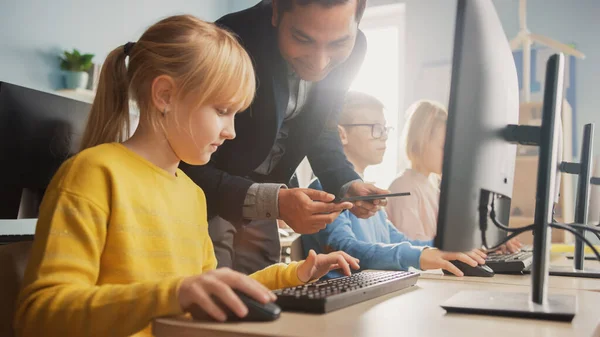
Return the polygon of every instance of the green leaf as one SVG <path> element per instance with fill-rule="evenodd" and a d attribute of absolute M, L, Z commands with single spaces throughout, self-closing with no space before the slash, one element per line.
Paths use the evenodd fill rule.
<path fill-rule="evenodd" d="M 93 65 L 92 60 L 95 54 L 81 54 L 76 48 L 72 52 L 66 51 L 63 52 L 64 56 L 59 57 L 60 61 L 60 67 L 62 70 L 73 71 L 86 71 L 90 69 Z"/>
<path fill-rule="evenodd" d="M 61 71 L 62 70 L 69 70 L 69 64 L 66 60 L 62 60 L 60 64 Z"/>
<path fill-rule="evenodd" d="M 81 56 L 81 59 L 82 63 L 91 63 L 92 60 L 94 56 L 93 54 L 85 54 Z"/>

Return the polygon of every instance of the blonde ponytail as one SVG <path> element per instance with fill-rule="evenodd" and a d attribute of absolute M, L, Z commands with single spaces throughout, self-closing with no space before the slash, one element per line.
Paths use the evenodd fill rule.
<path fill-rule="evenodd" d="M 120 46 L 113 50 L 107 57 L 102 67 L 97 90 L 90 114 L 82 140 L 81 149 L 82 150 L 101 144 L 110 142 L 123 141 L 129 137 L 130 124 L 129 113 L 129 83 L 126 64 L 125 61 L 127 56 L 124 51 L 124 46 Z"/>
<path fill-rule="evenodd" d="M 211 23 L 203 21 L 190 15 L 178 15 L 166 18 L 149 27 L 135 43 L 128 43 L 113 50 L 108 56 L 103 66 L 96 95 L 82 142 L 81 150 L 108 142 L 120 142 L 129 138 L 130 127 L 129 110 L 129 99 L 135 102 L 140 114 L 140 124 L 148 125 L 159 131 L 163 124 L 162 112 L 158 111 L 152 101 L 152 84 L 154 79 L 163 74 L 175 79 L 179 99 L 192 95 L 195 99 L 196 108 L 202 105 L 224 106 L 233 111 L 242 111 L 248 108 L 255 94 L 256 84 L 252 61 L 235 36 Z M 127 66 L 125 59 L 129 56 Z"/>

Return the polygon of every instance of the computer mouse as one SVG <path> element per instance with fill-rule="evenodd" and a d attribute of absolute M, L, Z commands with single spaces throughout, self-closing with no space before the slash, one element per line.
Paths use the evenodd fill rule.
<path fill-rule="evenodd" d="M 238 317 L 235 313 L 221 302 L 219 298 L 213 296 L 213 299 L 218 306 L 224 311 L 227 316 L 227 322 L 258 322 L 273 321 L 279 318 L 281 313 L 281 308 L 276 304 L 272 302 L 262 304 L 242 292 L 235 290 L 236 294 L 248 309 L 248 314 L 242 318 Z M 194 319 L 204 321 L 215 321 L 202 308 L 195 304 L 189 310 Z"/>
<path fill-rule="evenodd" d="M 453 264 L 460 270 L 464 273 L 464 276 L 488 277 L 493 277 L 495 274 L 493 270 L 489 266 L 485 265 L 477 265 L 475 268 L 461 261 L 457 260 L 452 260 L 454 261 L 449 261 Z M 446 275 L 453 275 L 453 274 L 445 270 L 443 270 Z"/>

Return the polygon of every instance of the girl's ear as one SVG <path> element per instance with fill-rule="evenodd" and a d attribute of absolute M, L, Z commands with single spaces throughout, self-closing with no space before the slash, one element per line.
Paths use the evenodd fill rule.
<path fill-rule="evenodd" d="M 157 108 L 158 111 L 162 112 L 170 109 L 170 105 L 171 105 L 174 99 L 175 91 L 175 83 L 173 79 L 169 76 L 165 75 L 160 75 L 153 80 L 151 89 L 152 101 L 153 105 Z"/>
<path fill-rule="evenodd" d="M 347 132 L 345 128 L 339 125 L 337 126 L 339 135 L 342 145 L 347 145 L 348 143 L 348 141 Z"/>

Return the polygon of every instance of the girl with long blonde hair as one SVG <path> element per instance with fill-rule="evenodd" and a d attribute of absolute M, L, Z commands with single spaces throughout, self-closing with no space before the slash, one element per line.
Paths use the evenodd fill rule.
<path fill-rule="evenodd" d="M 208 235 L 206 202 L 204 192 L 178 168 L 180 161 L 195 165 L 205 164 L 224 141 L 235 138 L 234 119 L 236 113 L 248 107 L 255 93 L 255 78 L 251 60 L 234 36 L 212 24 L 187 15 L 165 18 L 150 27 L 136 43 L 128 43 L 113 50 L 104 63 L 97 92 L 82 141 L 81 152 L 64 163 L 51 181 L 42 203 L 33 246 L 18 304 L 14 327 L 19 336 L 151 336 L 149 324 L 155 317 L 181 314 L 198 307 L 216 320 L 226 320 L 224 308 L 217 306 L 214 297 L 242 318 L 249 311 L 233 290 L 237 289 L 264 304 L 275 299 L 269 289 L 299 285 L 324 275 L 332 268 L 359 269 L 356 260 L 341 252 L 317 256 L 313 251 L 305 261 L 288 265 L 278 264 L 248 276 L 223 268 L 217 270 L 213 246 Z M 135 102 L 140 112 L 139 126 L 129 138 L 129 99 Z"/>
<path fill-rule="evenodd" d="M 410 192 L 411 196 L 400 198 L 391 198 L 386 208 L 389 220 L 393 223 L 395 227 L 406 235 L 412 240 L 431 240 L 435 237 L 437 224 L 437 216 L 439 205 L 439 181 L 441 177 L 446 127 L 448 112 L 444 106 L 434 101 L 423 100 L 415 103 L 408 109 L 409 118 L 404 133 L 406 145 L 405 151 L 411 166 L 391 183 L 389 190 L 393 192 Z"/>

